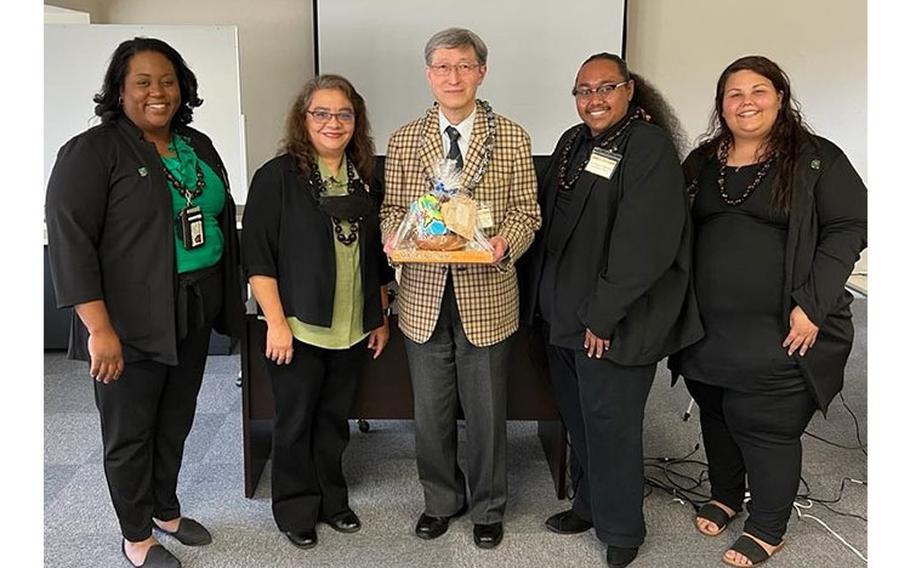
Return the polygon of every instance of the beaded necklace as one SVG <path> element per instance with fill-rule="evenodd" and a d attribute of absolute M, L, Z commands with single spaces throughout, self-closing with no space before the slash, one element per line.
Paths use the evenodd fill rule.
<path fill-rule="evenodd" d="M 481 159 L 478 167 L 471 179 L 463 183 L 460 189 L 469 195 L 473 195 L 473 192 L 482 179 L 488 167 L 495 143 L 496 135 L 496 128 L 495 117 L 491 105 L 485 100 L 477 99 L 477 105 L 484 114 L 487 125 L 487 134 L 483 143 Z M 423 138 L 420 143 L 422 145 L 427 143 L 426 138 L 427 125 L 429 124 L 431 117 L 431 113 L 438 113 L 438 102 L 435 102 L 433 107 L 429 110 L 424 120 Z M 436 181 L 428 172 L 427 178 L 431 187 L 435 187 Z"/>
<path fill-rule="evenodd" d="M 167 166 L 163 158 L 161 160 L 162 168 L 167 179 L 171 184 L 186 200 L 188 205 L 203 192 L 206 186 L 203 172 L 199 164 L 199 160 L 195 158 L 195 186 L 191 189 L 185 184 L 181 182 Z M 168 146 L 175 151 L 175 156 L 180 164 L 181 168 L 185 162 L 195 157 L 191 153 L 188 157 L 185 153 L 182 156 L 176 139 Z"/>
<path fill-rule="evenodd" d="M 174 187 L 189 203 L 203 192 L 205 185 L 204 176 L 200 167 L 197 162 L 196 167 L 196 181 L 195 186 L 191 189 L 179 181 L 166 166 L 162 164 L 165 175 L 167 179 Z"/>
<path fill-rule="evenodd" d="M 583 160 L 573 173 L 572 177 L 568 178 L 569 161 L 570 153 L 578 136 L 587 125 L 580 123 L 570 135 L 561 154 L 560 158 L 557 181 L 557 187 L 564 190 L 569 190 L 574 186 L 590 159 L 590 155 Z M 617 140 L 634 120 L 641 119 L 647 120 L 645 112 L 641 107 L 637 107 L 626 119 L 617 130 L 617 131 L 597 144 L 598 147 L 605 148 Z M 615 152 L 616 146 L 610 149 Z"/>
<path fill-rule="evenodd" d="M 775 158 L 774 153 L 762 163 L 753 180 L 746 188 L 740 197 L 733 199 L 727 194 L 725 185 L 726 179 L 727 161 L 731 145 L 730 140 L 725 140 L 721 145 L 719 153 L 720 168 L 719 175 L 717 182 L 722 200 L 727 204 L 733 206 L 738 206 L 746 200 L 756 188 L 767 174 Z"/>
<path fill-rule="evenodd" d="M 359 226 L 363 218 L 362 216 L 348 220 L 350 227 L 349 233 L 345 234 L 339 218 L 331 215 L 334 231 L 336 239 L 345 246 L 350 246 L 356 242 L 358 236 Z M 319 171 L 318 165 L 315 160 L 311 160 L 310 166 L 311 178 L 311 185 L 315 189 L 317 199 L 327 193 L 327 186 Z M 347 185 L 347 192 L 349 196 L 355 192 L 355 181 L 354 170 L 350 159 L 346 159 Z"/>

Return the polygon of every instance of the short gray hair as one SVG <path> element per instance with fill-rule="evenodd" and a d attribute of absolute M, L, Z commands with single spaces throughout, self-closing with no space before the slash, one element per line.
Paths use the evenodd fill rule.
<path fill-rule="evenodd" d="M 428 41 L 424 49 L 425 61 L 426 65 L 430 65 L 433 52 L 439 48 L 448 49 L 469 46 L 473 48 L 478 58 L 478 62 L 482 65 L 486 64 L 488 51 L 487 46 L 479 36 L 470 30 L 463 28 L 448 28 L 433 35 Z"/>

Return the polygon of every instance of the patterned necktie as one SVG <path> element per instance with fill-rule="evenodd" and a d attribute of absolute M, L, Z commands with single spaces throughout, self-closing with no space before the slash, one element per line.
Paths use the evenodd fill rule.
<path fill-rule="evenodd" d="M 449 126 L 444 130 L 449 137 L 450 141 L 450 148 L 446 158 L 455 161 L 458 169 L 461 170 L 463 167 L 463 160 L 458 143 L 460 135 L 457 129 L 453 126 Z"/>

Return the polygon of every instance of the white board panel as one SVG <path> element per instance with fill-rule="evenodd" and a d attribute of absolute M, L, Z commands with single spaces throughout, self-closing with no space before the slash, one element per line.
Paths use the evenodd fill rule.
<path fill-rule="evenodd" d="M 122 41 L 139 36 L 153 37 L 164 40 L 178 51 L 196 75 L 199 83 L 199 95 L 205 102 L 194 111 L 193 127 L 207 134 L 213 141 L 227 167 L 233 197 L 239 203 L 245 203 L 247 191 L 245 128 L 241 109 L 237 28 L 232 26 L 96 25 L 70 25 L 46 24 L 45 29 L 45 131 L 45 186 L 60 146 L 73 136 L 100 122 L 94 115 L 93 97 L 101 88 L 103 76 L 113 52 Z"/>
<path fill-rule="evenodd" d="M 622 54 L 625 8 L 625 0 L 573 0 L 569 2 L 529 2 L 525 0 L 461 0 L 456 3 L 444 0 L 314 0 L 316 4 L 318 68 L 321 73 L 338 73 L 350 79 L 366 100 L 378 151 L 384 155 L 390 135 L 397 127 L 420 116 L 433 100 L 425 75 L 423 52 L 426 42 L 436 32 L 452 26 L 469 28 L 481 37 L 489 48 L 488 73 L 477 95 L 489 101 L 496 112 L 516 121 L 530 132 L 534 155 L 550 155 L 562 131 L 579 121 L 570 91 L 579 65 L 591 54 L 604 51 Z"/>

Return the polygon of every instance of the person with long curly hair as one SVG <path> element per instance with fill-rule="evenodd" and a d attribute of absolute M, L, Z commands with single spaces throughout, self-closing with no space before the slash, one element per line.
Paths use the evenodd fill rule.
<path fill-rule="evenodd" d="M 94 103 L 102 123 L 71 139 L 61 148 L 48 184 L 46 210 L 50 264 L 58 305 L 75 307 L 68 356 L 89 361 L 101 423 L 105 474 L 123 538 L 122 551 L 133 566 L 178 567 L 181 562 L 152 537 L 153 528 L 189 546 L 208 545 L 213 537 L 201 523 L 183 515 L 176 492 L 185 441 L 191 428 L 206 361 L 212 328 L 238 338 L 244 330 L 235 211 L 223 162 L 207 135 L 188 126 L 200 104 L 196 77 L 178 52 L 160 39 L 139 37 L 120 43 L 113 55 Z"/>
<path fill-rule="evenodd" d="M 612 53 L 599 53 L 587 58 L 578 71 L 572 93 L 581 122 L 565 132 L 557 144 L 539 191 L 544 223 L 531 252 L 526 320 L 541 331 L 546 342 L 550 375 L 559 409 L 571 441 L 575 496 L 571 508 L 547 518 L 546 528 L 560 534 L 576 534 L 595 528 L 597 538 L 606 546 L 606 561 L 611 568 L 626 566 L 635 559 L 645 536 L 642 432 L 644 411 L 659 359 L 699 339 L 702 332 L 689 285 L 691 232 L 678 150 L 682 137 L 677 118 L 658 91 L 638 75 L 629 72 L 626 62 Z"/>
<path fill-rule="evenodd" d="M 723 561 L 734 566 L 750 566 L 765 561 L 780 549 L 801 476 L 801 436 L 816 410 L 824 411 L 843 385 L 844 369 L 852 344 L 851 295 L 844 286 L 866 243 L 866 188 L 846 156 L 835 144 L 808 131 L 792 93 L 789 78 L 777 64 L 762 56 L 747 56 L 730 63 L 717 80 L 712 123 L 705 141 L 689 154 L 684 163 L 695 229 L 694 286 L 706 336 L 670 359 L 671 370 L 682 375 L 699 408 L 712 497 L 696 514 L 697 530 L 707 536 L 717 536 L 742 509 L 747 487 L 751 498 L 744 532 L 725 553 Z"/>
<path fill-rule="evenodd" d="M 300 549 L 317 545 L 316 523 L 321 520 L 339 532 L 351 533 L 361 529 L 360 520 L 350 507 L 341 458 L 349 440 L 348 414 L 369 349 L 377 359 L 389 341 L 388 300 L 385 285 L 394 278 L 382 251 L 378 217 L 379 194 L 372 189 L 374 148 L 364 100 L 347 79 L 336 75 L 320 75 L 307 82 L 296 98 L 289 115 L 281 154 L 264 164 L 253 177 L 243 219 L 243 266 L 267 327 L 265 353 L 273 390 L 275 419 L 273 436 L 272 511 L 279 529 Z"/>

